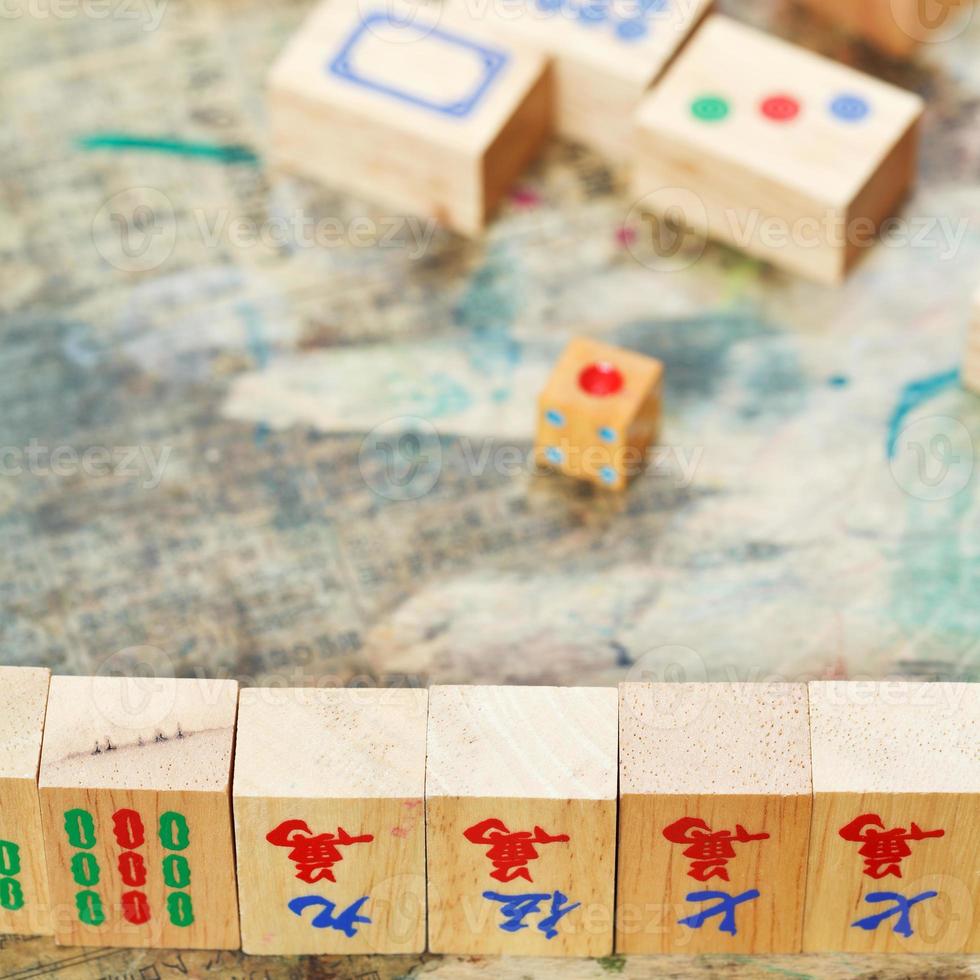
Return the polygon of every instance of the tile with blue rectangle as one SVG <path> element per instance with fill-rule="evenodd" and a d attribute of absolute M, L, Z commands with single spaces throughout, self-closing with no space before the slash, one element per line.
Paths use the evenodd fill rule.
<path fill-rule="evenodd" d="M 452 119 L 463 119 L 471 117 L 504 71 L 510 59 L 505 52 L 441 28 L 425 25 L 384 12 L 366 14 L 328 65 L 328 72 L 335 77 L 358 86 Z M 404 78 L 396 85 L 389 80 L 371 76 L 357 66 L 357 56 L 372 39 L 372 32 L 377 28 L 415 33 L 416 38 L 405 37 L 404 42 L 425 44 L 432 51 L 425 56 L 435 59 L 445 56 L 446 52 L 465 53 L 473 59 L 473 81 L 462 91 L 450 95 L 444 100 L 437 100 L 413 87 L 413 78 Z"/>

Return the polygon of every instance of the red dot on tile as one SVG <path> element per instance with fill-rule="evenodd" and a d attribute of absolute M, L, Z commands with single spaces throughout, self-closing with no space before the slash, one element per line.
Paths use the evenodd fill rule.
<path fill-rule="evenodd" d="M 510 193 L 510 198 L 514 205 L 518 207 L 530 209 L 541 205 L 541 197 L 532 188 L 520 186 L 513 189 Z"/>
<path fill-rule="evenodd" d="M 622 373 L 610 362 L 601 361 L 588 365 L 579 375 L 579 386 L 586 393 L 596 397 L 603 397 L 615 394 L 623 387 L 624 381 Z"/>
<path fill-rule="evenodd" d="M 801 107 L 799 101 L 791 96 L 783 94 L 767 97 L 762 103 L 760 108 L 763 115 L 772 121 L 783 122 L 792 120 L 799 114 Z"/>
<path fill-rule="evenodd" d="M 636 232 L 634 228 L 627 225 L 623 225 L 616 229 L 616 240 L 619 245 L 624 247 L 628 247 L 636 241 Z"/>

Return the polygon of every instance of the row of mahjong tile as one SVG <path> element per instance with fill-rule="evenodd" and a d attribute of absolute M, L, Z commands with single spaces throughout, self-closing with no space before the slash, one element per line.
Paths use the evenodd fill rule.
<path fill-rule="evenodd" d="M 763 98 L 758 105 L 760 114 L 771 121 L 781 123 L 790 122 L 799 116 L 803 108 L 802 102 L 794 96 L 784 93 L 774 93 Z M 834 118 L 847 123 L 858 123 L 864 121 L 871 113 L 871 107 L 867 100 L 853 93 L 839 93 L 828 103 L 827 110 Z M 692 114 L 701 121 L 711 123 L 721 122 L 733 114 L 733 106 L 725 97 L 712 93 L 705 93 L 694 98 L 690 106 Z"/>

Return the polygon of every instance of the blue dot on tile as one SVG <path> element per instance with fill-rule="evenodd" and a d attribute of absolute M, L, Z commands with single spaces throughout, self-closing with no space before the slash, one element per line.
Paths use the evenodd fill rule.
<path fill-rule="evenodd" d="M 843 375 L 834 375 L 829 377 L 827 382 L 829 386 L 837 388 L 845 387 L 850 383 L 850 379 Z"/>
<path fill-rule="evenodd" d="M 615 483 L 618 475 L 614 467 L 607 466 L 600 469 L 600 477 L 605 483 L 610 484 Z"/>
<path fill-rule="evenodd" d="M 584 24 L 599 24 L 606 20 L 609 14 L 607 4 L 601 0 L 597 0 L 597 2 L 591 2 L 582 5 L 578 12 L 578 17 Z"/>
<path fill-rule="evenodd" d="M 548 461 L 553 464 L 560 464 L 564 458 L 562 451 L 556 447 L 547 447 L 545 451 L 545 456 Z"/>
<path fill-rule="evenodd" d="M 649 30 L 648 24 L 643 19 L 632 19 L 619 22 L 616 26 L 615 31 L 618 38 L 624 41 L 631 42 L 635 42 L 640 40 L 646 36 Z"/>
<path fill-rule="evenodd" d="M 837 96 L 830 104 L 830 111 L 837 118 L 846 122 L 859 122 L 865 119 L 871 112 L 870 106 L 867 101 L 860 96 L 848 93 L 844 93 Z"/>
<path fill-rule="evenodd" d="M 598 436 L 603 442 L 610 443 L 614 442 L 616 439 L 616 434 L 615 430 L 609 427 L 602 427 L 598 429 Z"/>
<path fill-rule="evenodd" d="M 552 409 L 546 411 L 545 416 L 547 422 L 551 425 L 558 427 L 564 426 L 565 422 L 565 418 L 563 414 L 556 410 Z"/>

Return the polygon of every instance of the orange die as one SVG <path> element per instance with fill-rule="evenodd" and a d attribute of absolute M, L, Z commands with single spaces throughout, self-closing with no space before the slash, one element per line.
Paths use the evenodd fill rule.
<path fill-rule="evenodd" d="M 641 471 L 647 449 L 658 434 L 661 411 L 661 387 L 664 368 L 660 360 L 585 338 L 576 338 L 569 343 L 538 400 L 539 414 L 535 456 L 539 464 L 558 469 L 567 475 L 613 489 L 624 489 L 630 477 Z"/>

